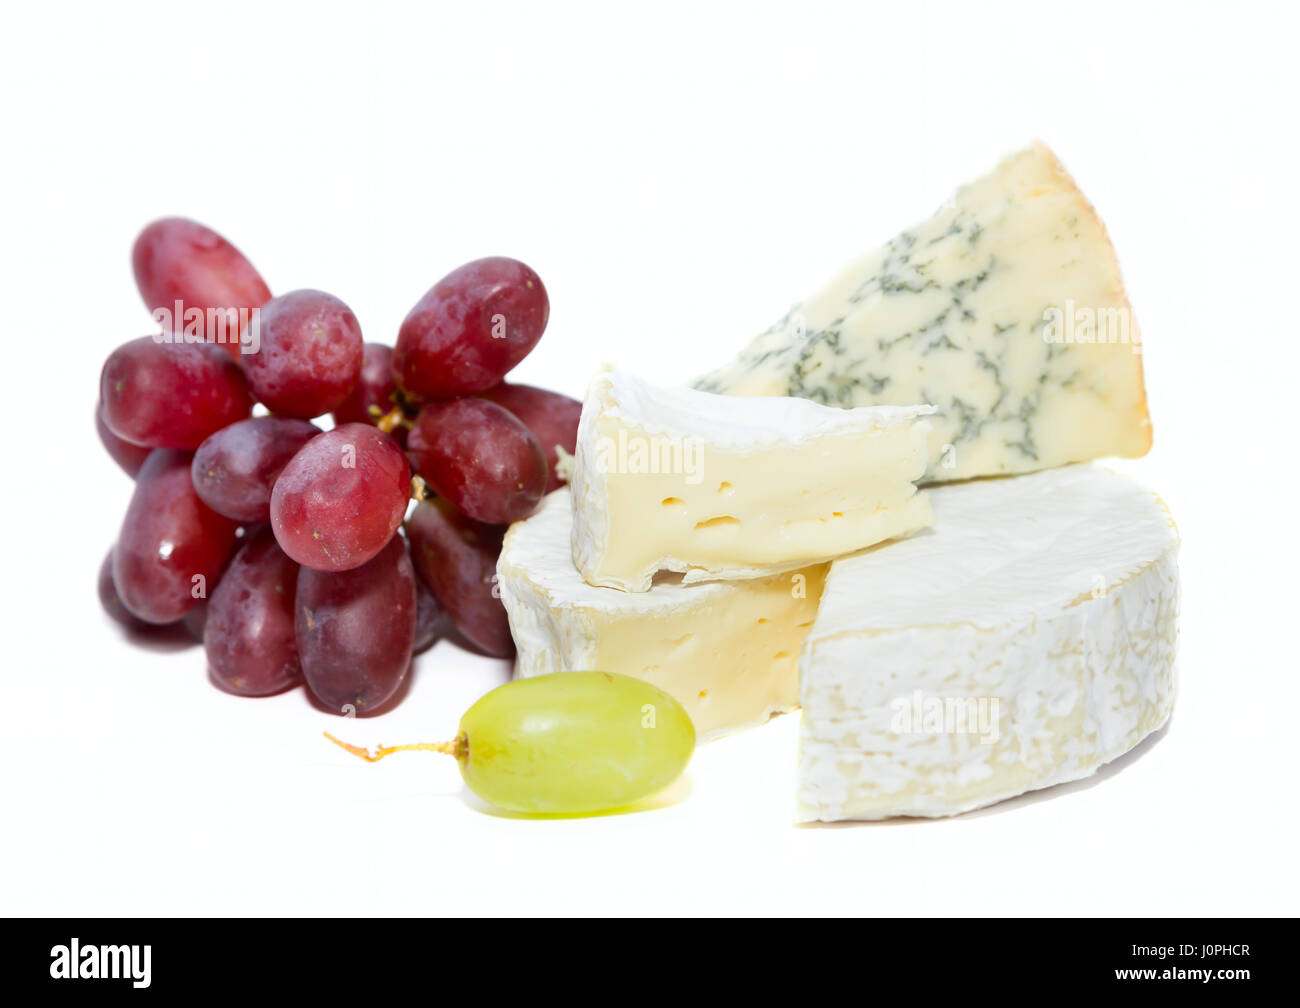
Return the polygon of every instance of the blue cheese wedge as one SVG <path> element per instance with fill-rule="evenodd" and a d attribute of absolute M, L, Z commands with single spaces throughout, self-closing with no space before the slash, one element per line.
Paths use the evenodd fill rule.
<path fill-rule="evenodd" d="M 583 408 L 571 481 L 574 497 L 573 560 L 588 584 L 634 592 L 647 592 L 660 571 L 679 573 L 683 583 L 763 577 L 821 562 L 924 528 L 931 520 L 929 502 L 913 485 L 926 468 L 929 406 L 837 408 L 788 397 L 735 398 L 683 388 L 656 388 L 623 371 L 607 368 L 593 379 Z"/>
<path fill-rule="evenodd" d="M 794 396 L 841 407 L 934 404 L 926 483 L 1027 472 L 1105 456 L 1141 457 L 1151 445 L 1138 330 L 1111 243 L 1099 217 L 1051 151 L 1039 142 L 1002 162 L 992 173 L 962 189 L 934 216 L 866 255 L 756 339 L 733 362 L 695 382 L 700 390 L 743 396 Z"/>
<path fill-rule="evenodd" d="M 764 722 L 797 706 L 797 656 L 816 615 L 827 566 L 823 564 L 760 579 L 690 585 L 660 582 L 646 593 L 628 593 L 587 585 L 573 565 L 570 548 L 571 491 L 561 488 L 545 498 L 537 512 L 509 528 L 498 563 L 498 583 L 517 647 L 516 674 L 530 676 L 568 670 L 607 670 L 648 680 L 674 696 L 687 710 L 702 742 Z"/>
<path fill-rule="evenodd" d="M 1160 499 L 1120 475 L 1088 466 L 1073 466 L 1014 479 L 977 482 L 933 489 L 934 528 L 920 536 L 832 563 L 816 620 L 800 657 L 802 719 L 797 812 L 801 820 L 879 819 L 888 816 L 949 816 L 1036 789 L 1087 776 L 1133 747 L 1168 720 L 1174 703 L 1178 605 L 1177 532 Z"/>

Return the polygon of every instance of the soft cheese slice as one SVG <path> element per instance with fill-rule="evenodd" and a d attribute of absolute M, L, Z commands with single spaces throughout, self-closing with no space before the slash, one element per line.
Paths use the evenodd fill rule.
<path fill-rule="evenodd" d="M 936 523 L 931 532 L 833 563 L 817 619 L 800 658 L 802 715 L 798 794 L 799 818 L 828 820 L 952 815 L 1035 789 L 1087 776 L 1164 724 L 1174 703 L 1178 597 L 1176 529 L 1159 499 L 1122 476 L 1084 465 L 1024 477 L 938 488 L 932 492 Z"/>
<path fill-rule="evenodd" d="M 571 483 L 574 495 L 573 560 L 587 583 L 635 592 L 647 592 L 657 571 L 680 572 L 683 582 L 760 577 L 837 557 L 926 526 L 932 520 L 929 503 L 914 487 L 926 464 L 929 406 L 840 409 L 793 398 L 735 398 L 680 388 L 656 388 L 620 370 L 607 369 L 593 379 L 582 411 Z"/>
<path fill-rule="evenodd" d="M 510 527 L 498 563 L 498 582 L 517 648 L 517 673 L 525 677 L 566 670 L 607 670 L 646 679 L 677 697 L 691 716 L 699 739 L 707 740 L 761 723 L 797 705 L 797 654 L 814 620 L 827 565 L 744 582 L 714 582 L 700 585 L 658 584 L 647 593 L 632 594 L 587 585 L 573 566 L 569 542 L 572 514 L 570 492 L 565 488 L 548 495 L 535 515 Z"/>
<path fill-rule="evenodd" d="M 714 392 L 753 396 L 791 395 L 840 406 L 925 403 L 936 405 L 926 482 L 1027 472 L 1091 458 L 1144 455 L 1151 444 L 1137 328 L 1110 241 L 1099 217 L 1051 151 L 1039 142 L 1002 162 L 992 173 L 962 189 L 932 217 L 858 260 L 820 293 L 793 308 L 783 320 L 759 336 L 732 363 L 698 381 L 695 387 Z"/>

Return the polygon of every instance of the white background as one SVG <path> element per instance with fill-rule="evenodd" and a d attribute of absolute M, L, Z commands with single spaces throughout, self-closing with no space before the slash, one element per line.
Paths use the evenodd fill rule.
<path fill-rule="evenodd" d="M 45 914 L 844 914 L 1230 914 L 1296 912 L 1297 671 L 1294 419 L 1297 394 L 1296 27 L 1284 5 L 1028 4 L 732 6 L 658 3 L 631 6 L 308 4 L 6 6 L 2 30 L 4 344 L 3 753 L 0 840 L 0 912 Z M 466 800 L 452 761 L 418 754 L 366 766 L 321 740 L 324 727 L 366 744 L 450 738 L 463 709 L 508 669 L 442 644 L 419 660 L 406 702 L 382 719 L 342 723 L 313 709 L 300 692 L 260 701 L 225 696 L 207 683 L 201 648 L 132 646 L 98 610 L 94 578 L 132 489 L 99 447 L 90 422 L 101 361 L 116 344 L 150 330 L 129 271 L 129 245 L 144 222 L 178 212 L 214 225 L 247 252 L 277 292 L 308 285 L 337 293 L 357 311 L 368 339 L 391 342 L 407 309 L 445 271 L 482 254 L 512 254 L 538 269 L 552 297 L 550 330 L 513 377 L 578 395 L 597 364 L 610 358 L 657 380 L 685 380 L 721 362 L 849 259 L 930 213 L 953 189 L 1036 136 L 1054 146 L 1110 226 L 1143 327 L 1155 450 L 1123 468 L 1163 494 L 1184 534 L 1181 693 L 1171 727 L 1099 777 L 955 820 L 818 827 L 791 826 L 796 715 L 703 749 L 664 807 L 632 815 L 547 822 L 492 816 Z"/>

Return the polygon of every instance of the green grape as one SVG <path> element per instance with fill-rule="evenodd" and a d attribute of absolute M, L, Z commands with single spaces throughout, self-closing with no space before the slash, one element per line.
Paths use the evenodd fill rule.
<path fill-rule="evenodd" d="M 673 697 L 644 681 L 606 672 L 581 670 L 516 680 L 487 693 L 463 715 L 455 741 L 387 747 L 371 752 L 327 736 L 353 754 L 372 761 L 401 750 L 437 751 L 456 756 L 465 784 L 482 799 L 505 810 L 535 814 L 577 814 L 617 809 L 660 792 L 683 772 L 695 747 L 695 731 L 687 713 Z"/>

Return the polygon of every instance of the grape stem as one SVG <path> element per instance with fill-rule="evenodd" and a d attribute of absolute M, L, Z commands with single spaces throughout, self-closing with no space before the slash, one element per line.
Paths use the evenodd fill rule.
<path fill-rule="evenodd" d="M 450 755 L 459 760 L 464 758 L 468 751 L 468 741 L 463 732 L 453 740 L 448 742 L 407 744 L 387 747 L 380 745 L 372 751 L 367 748 L 343 742 L 329 733 L 324 731 L 325 737 L 352 755 L 370 762 L 376 762 L 393 753 L 403 751 L 430 751 Z"/>
<path fill-rule="evenodd" d="M 382 432 L 390 434 L 399 426 L 404 426 L 409 429 L 412 425 L 406 416 L 402 406 L 398 405 L 386 414 L 377 417 L 375 424 Z M 378 407 L 370 407 L 377 416 Z"/>

